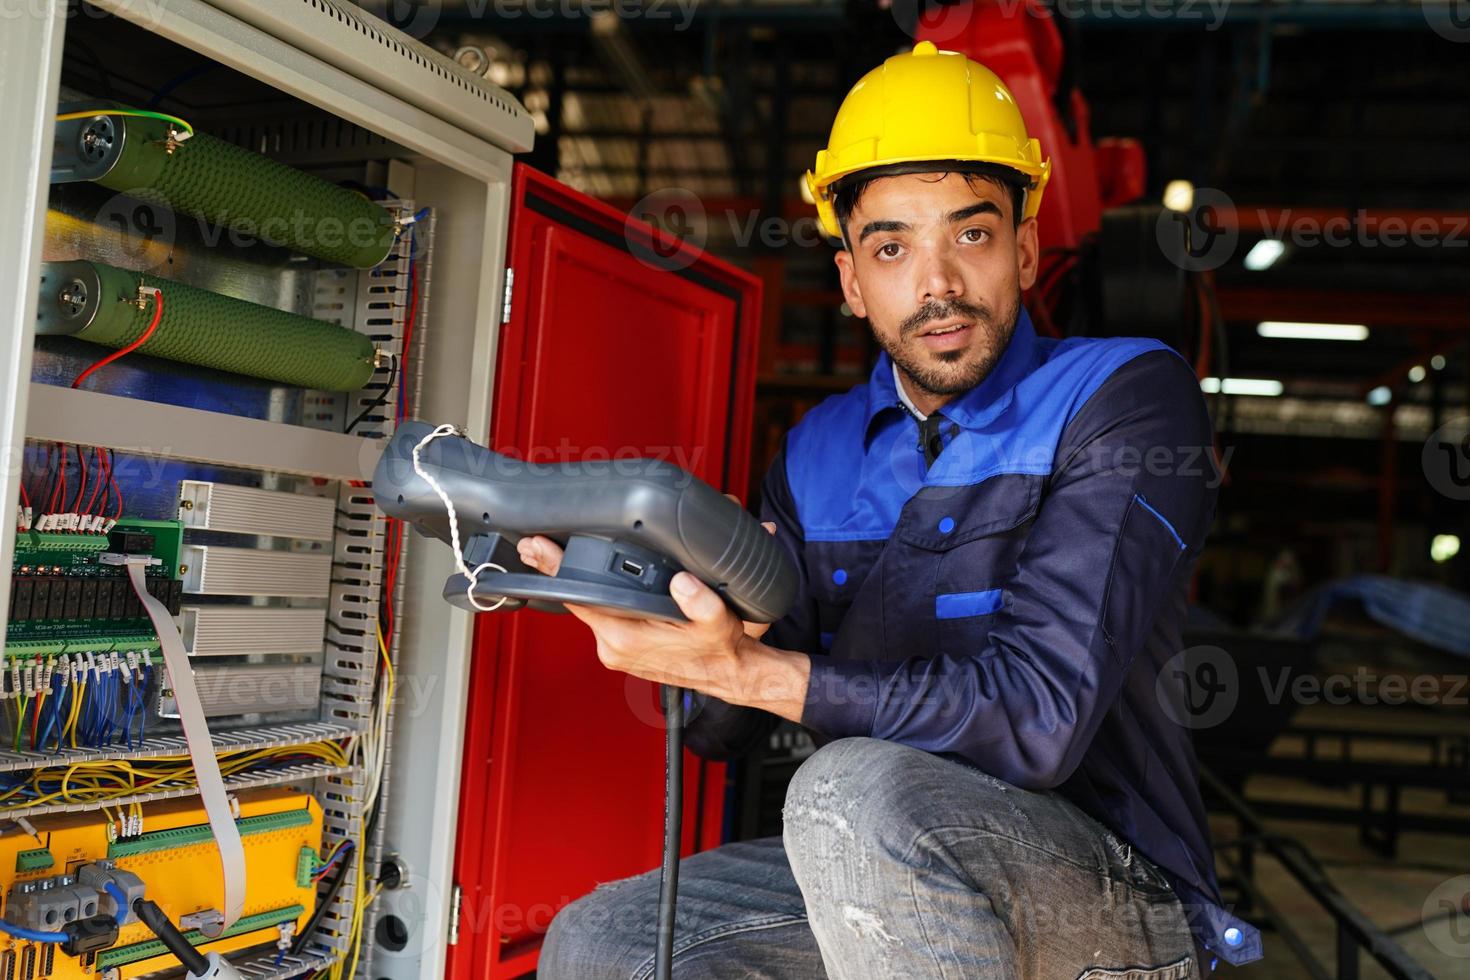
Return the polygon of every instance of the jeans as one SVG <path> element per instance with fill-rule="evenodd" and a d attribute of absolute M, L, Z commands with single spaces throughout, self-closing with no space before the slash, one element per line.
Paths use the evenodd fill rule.
<path fill-rule="evenodd" d="M 1193 980 L 1201 976 L 1199 957 L 1179 901 L 1157 868 L 1059 794 L 1018 789 L 967 765 L 899 744 L 867 738 L 847 738 L 825 745 L 802 764 L 786 793 L 783 836 L 735 843 L 691 856 L 681 863 L 672 970 L 676 979 L 723 978 L 1034 978 L 1048 980 Z M 548 980 L 642 980 L 653 974 L 658 868 L 602 886 L 559 911 L 544 938 L 537 975 Z"/>

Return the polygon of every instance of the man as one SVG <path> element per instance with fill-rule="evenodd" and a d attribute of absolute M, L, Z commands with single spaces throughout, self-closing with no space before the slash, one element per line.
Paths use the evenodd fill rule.
<path fill-rule="evenodd" d="M 1194 373 L 1179 356 L 1153 340 L 1040 340 L 1019 302 L 1038 274 L 1037 209 L 1049 170 L 1003 83 L 983 66 L 923 42 L 870 73 L 848 94 L 808 183 L 825 229 L 845 245 L 836 257 L 845 298 L 856 315 L 867 318 L 884 351 L 867 384 L 819 404 L 788 435 L 763 484 L 762 516 L 798 562 L 802 588 L 796 607 L 768 631 L 737 619 L 712 590 L 684 572 L 671 585 L 688 625 L 632 621 L 580 606 L 607 667 L 695 690 L 687 744 L 707 758 L 736 758 L 784 718 L 807 727 L 821 747 L 799 768 L 785 798 L 783 837 L 730 844 L 683 861 L 675 939 L 676 977 L 883 977 L 1190 978 L 1208 974 L 1217 955 L 1238 963 L 1260 956 L 1259 934 L 1222 909 L 1188 732 L 1170 719 L 1159 676 L 1178 649 L 1187 583 L 1215 511 L 1210 428 Z M 597 888 L 555 917 L 541 953 L 541 976 L 643 978 L 652 972 L 658 870 Z M 548 539 L 523 540 L 521 557 L 553 574 L 561 556 Z"/>

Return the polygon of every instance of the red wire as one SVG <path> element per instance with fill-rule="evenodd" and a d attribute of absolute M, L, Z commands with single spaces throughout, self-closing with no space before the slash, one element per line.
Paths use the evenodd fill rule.
<path fill-rule="evenodd" d="M 154 308 L 152 319 L 145 331 L 133 342 L 98 361 L 78 375 L 70 387 L 77 388 L 92 373 L 134 351 L 149 340 L 160 323 L 163 309 L 163 299 L 161 291 L 154 289 L 152 293 Z"/>
<path fill-rule="evenodd" d="M 391 649 L 393 625 L 392 605 L 402 548 L 403 532 L 402 521 L 388 517 L 385 533 L 385 548 L 386 554 L 383 584 L 384 588 L 382 614 L 385 645 Z M 410 268 L 410 298 L 406 317 L 398 367 L 402 394 L 397 403 L 395 410 L 395 420 L 401 422 L 406 416 L 409 388 L 407 372 L 419 296 L 417 262 L 412 260 Z"/>
<path fill-rule="evenodd" d="M 79 388 L 86 379 L 101 368 L 120 359 L 145 344 L 155 332 L 161 321 L 164 303 L 161 291 L 153 287 L 151 294 L 153 301 L 153 314 L 147 327 L 137 339 L 94 363 L 79 374 L 70 385 L 74 389 Z M 77 494 L 76 502 L 79 512 L 86 492 L 87 470 L 82 450 L 78 447 L 78 463 L 82 481 Z M 121 515 L 122 501 L 121 494 L 112 475 L 112 468 L 109 461 L 105 468 L 107 472 L 107 480 L 110 491 L 116 491 L 118 502 L 117 517 Z M 63 504 L 66 499 L 65 489 L 66 477 L 66 457 L 63 450 L 60 480 Z M 90 513 L 101 485 L 100 481 L 87 502 L 86 512 Z M 99 467 L 103 466 L 99 455 Z"/>
<path fill-rule="evenodd" d="M 396 420 L 402 422 L 406 413 L 406 404 L 409 387 L 407 379 L 407 367 L 418 301 L 418 276 L 417 261 L 411 265 L 410 286 L 410 302 L 405 323 L 404 336 L 400 356 L 399 371 L 402 382 L 401 390 L 403 395 L 396 407 Z"/>
<path fill-rule="evenodd" d="M 88 499 L 86 507 L 86 514 L 93 515 L 99 494 L 106 486 L 106 476 L 107 470 L 105 454 L 97 447 L 92 447 L 93 456 L 96 461 L 99 474 L 96 485 Z M 105 496 L 102 501 L 104 508 L 106 503 Z"/>
<path fill-rule="evenodd" d="M 109 484 L 113 492 L 115 492 L 117 504 L 116 509 L 112 516 L 113 520 L 121 519 L 124 507 L 123 496 L 120 487 L 115 480 L 111 449 L 108 452 L 108 476 Z"/>
<path fill-rule="evenodd" d="M 87 489 L 88 477 L 86 462 L 82 447 L 76 446 L 76 450 L 80 480 L 74 505 L 67 512 L 81 514 L 86 512 L 82 509 L 83 501 Z"/>
<path fill-rule="evenodd" d="M 53 486 L 53 492 L 48 507 L 48 513 L 58 513 L 57 507 L 59 503 L 64 504 L 66 497 L 66 473 L 67 465 L 65 447 L 59 443 L 54 443 L 61 456 L 59 464 L 57 481 Z"/>
<path fill-rule="evenodd" d="M 115 480 L 113 454 L 111 449 L 103 449 L 103 456 L 106 478 L 105 476 L 108 491 L 102 502 L 102 510 L 105 515 L 109 503 L 115 493 L 117 498 L 117 508 L 116 513 L 112 515 L 113 520 L 119 518 L 122 512 L 122 499 L 121 492 Z"/>
<path fill-rule="evenodd" d="M 23 480 L 19 484 L 19 490 L 20 496 L 23 506 L 27 507 L 31 507 L 31 502 Z"/>

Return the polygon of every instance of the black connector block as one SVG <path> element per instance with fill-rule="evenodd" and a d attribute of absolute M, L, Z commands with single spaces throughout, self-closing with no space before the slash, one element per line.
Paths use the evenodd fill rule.
<path fill-rule="evenodd" d="M 75 957 L 111 947 L 117 943 L 119 928 L 114 917 L 109 915 L 97 915 L 68 923 L 60 930 L 68 937 L 61 945 L 64 954 Z"/>

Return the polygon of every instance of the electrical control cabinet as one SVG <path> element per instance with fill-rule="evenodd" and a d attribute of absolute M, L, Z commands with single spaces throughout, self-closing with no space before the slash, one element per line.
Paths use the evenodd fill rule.
<path fill-rule="evenodd" d="M 0 434 L 7 464 L 0 487 L 0 595 L 7 599 L 0 695 L 0 941 L 0 977 L 128 977 L 178 969 L 181 959 L 128 910 L 147 898 L 199 949 L 219 952 L 253 980 L 311 975 L 413 978 L 514 976 L 532 970 L 542 921 L 507 929 L 499 911 L 544 902 L 544 919 L 597 880 L 656 863 L 662 763 L 649 686 L 611 675 L 596 663 L 590 633 L 547 613 L 475 617 L 441 600 L 453 556 L 377 512 L 368 481 L 385 440 L 408 417 L 455 424 L 472 440 L 518 454 L 544 446 L 660 452 L 726 491 L 744 486 L 758 290 L 755 279 L 653 233 L 513 162 L 533 142 L 533 120 L 510 95 L 340 0 L 100 0 L 87 6 L 55 0 L 9 21 L 0 36 L 0 116 L 32 136 L 0 160 L 0 187 L 13 220 L 0 232 Z M 719 840 L 723 770 L 690 766 L 686 852 Z M 582 731 L 550 748 L 519 734 Z M 597 778 L 574 755 L 596 749 Z"/>

